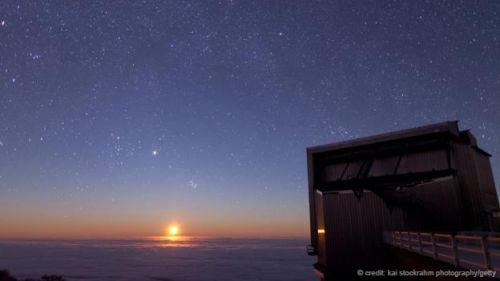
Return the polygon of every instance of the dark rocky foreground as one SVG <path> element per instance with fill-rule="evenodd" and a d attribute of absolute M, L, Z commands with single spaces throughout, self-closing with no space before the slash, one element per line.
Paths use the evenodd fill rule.
<path fill-rule="evenodd" d="M 16 279 L 15 277 L 11 276 L 9 272 L 6 270 L 0 270 L 0 281 L 65 281 L 65 280 L 62 276 L 52 275 L 43 275 L 41 278 L 37 279 L 30 279 L 32 278 L 26 279 Z"/>

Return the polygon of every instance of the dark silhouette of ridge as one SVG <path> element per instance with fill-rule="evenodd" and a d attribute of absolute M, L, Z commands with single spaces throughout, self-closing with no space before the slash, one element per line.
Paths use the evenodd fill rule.
<path fill-rule="evenodd" d="M 30 278 L 26 279 L 17 279 L 11 275 L 10 274 L 7 270 L 0 270 L 0 281 L 65 281 L 65 280 L 62 276 L 54 275 L 44 275 L 39 279 L 34 279 Z"/>

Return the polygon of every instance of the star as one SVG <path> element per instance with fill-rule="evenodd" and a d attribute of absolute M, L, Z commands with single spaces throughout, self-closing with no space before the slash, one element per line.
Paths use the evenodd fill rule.
<path fill-rule="evenodd" d="M 145 213 L 155 214 L 147 223 L 162 220 L 164 205 L 176 205 L 187 221 L 199 215 L 185 211 L 203 195 L 214 192 L 203 200 L 203 208 L 211 218 L 224 217 L 219 206 L 240 198 L 243 207 L 254 206 L 264 213 L 275 211 L 276 229 L 285 229 L 279 222 L 288 222 L 291 214 L 308 217 L 308 209 L 299 204 L 290 214 L 280 207 L 304 201 L 306 185 L 304 148 L 449 120 L 461 119 L 463 128 L 471 128 L 481 146 L 491 153 L 495 179 L 500 184 L 500 150 L 498 121 L 500 68 L 499 14 L 493 1 L 450 1 L 444 4 L 439 1 L 380 1 L 386 3 L 339 3 L 333 6 L 326 2 L 298 1 L 291 10 L 285 4 L 263 1 L 222 1 L 216 6 L 204 0 L 190 5 L 179 1 L 159 1 L 151 5 L 136 1 L 100 1 L 96 7 L 80 5 L 59 5 L 50 1 L 27 1 L 1 6 L 0 27 L 0 122 L 0 198 L 4 189 L 18 187 L 20 191 L 4 209 L 15 219 L 18 214 L 37 225 L 37 208 L 53 204 L 46 191 L 65 197 L 75 193 L 70 204 L 57 204 L 47 212 L 48 224 L 57 224 L 57 215 L 77 211 L 79 206 L 94 206 L 106 214 L 102 219 L 125 223 L 128 207 L 120 201 L 146 207 Z M 101 223 L 100 217 L 91 212 L 80 221 L 73 217 L 75 228 Z M 269 200 L 247 195 L 247 186 L 259 187 Z M 0 237 L 17 235 L 17 227 L 0 227 Z M 144 224 L 131 222 L 139 233 L 154 233 Z M 307 230 L 308 222 L 297 218 L 294 228 Z M 101 229 L 112 237 L 121 226 Z M 83 185 L 89 185 L 88 196 L 78 196 Z M 111 212 L 106 211 L 112 195 L 116 201 Z M 148 187 L 146 196 L 137 196 L 143 185 Z M 286 186 L 292 187 L 285 197 L 281 195 Z M 283 177 L 282 171 L 289 171 L 295 176 Z M 148 200 L 152 193 L 163 200 Z M 82 236 L 95 233 L 90 227 Z M 217 229 L 237 228 L 229 224 Z M 33 205 L 31 197 L 42 202 Z M 89 200 L 95 195 L 104 200 Z M 50 232 L 41 229 L 34 235 Z M 242 216 L 257 214 L 250 210 Z"/>

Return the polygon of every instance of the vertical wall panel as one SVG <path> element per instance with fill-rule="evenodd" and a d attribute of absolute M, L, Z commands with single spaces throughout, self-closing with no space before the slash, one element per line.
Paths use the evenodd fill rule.
<path fill-rule="evenodd" d="M 457 143 L 454 143 L 452 147 L 454 161 L 457 169 L 457 176 L 461 197 L 463 211 L 463 215 L 466 225 L 465 224 L 466 230 L 485 231 L 488 226 L 487 218 L 483 212 L 483 204 L 481 196 L 481 190 L 479 186 L 480 183 L 478 177 L 474 153 L 476 153 L 469 145 Z"/>
<path fill-rule="evenodd" d="M 322 194 L 318 192 L 315 193 L 316 211 L 316 223 L 317 229 L 314 231 L 317 233 L 318 259 L 318 263 L 324 266 L 328 265 L 327 264 L 327 253 L 326 244 L 325 233 L 318 233 L 318 229 L 325 230 L 325 220 L 324 218 L 326 214 L 324 207 L 324 199 Z"/>
<path fill-rule="evenodd" d="M 324 216 L 326 228 L 326 248 L 328 255 L 327 259 L 329 267 L 339 270 L 356 269 L 351 267 L 355 265 L 359 268 L 380 268 L 384 263 L 384 246 L 382 242 L 382 233 L 386 230 L 402 230 L 406 229 L 404 212 L 398 208 L 388 209 L 381 198 L 371 192 L 364 192 L 359 201 L 352 193 L 333 193 L 325 194 L 323 200 L 325 216 Z"/>

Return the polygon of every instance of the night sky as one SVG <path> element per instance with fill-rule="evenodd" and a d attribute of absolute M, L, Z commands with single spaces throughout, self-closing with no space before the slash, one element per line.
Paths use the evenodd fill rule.
<path fill-rule="evenodd" d="M 491 153 L 497 187 L 500 180 L 500 1 L 198 1 L 2 1 L 0 9 L 0 237 L 123 237 L 161 234 L 165 225 L 178 221 L 185 235 L 306 236 L 309 228 L 305 147 L 448 120 L 460 120 L 461 129 L 471 129 L 482 148 Z"/>

